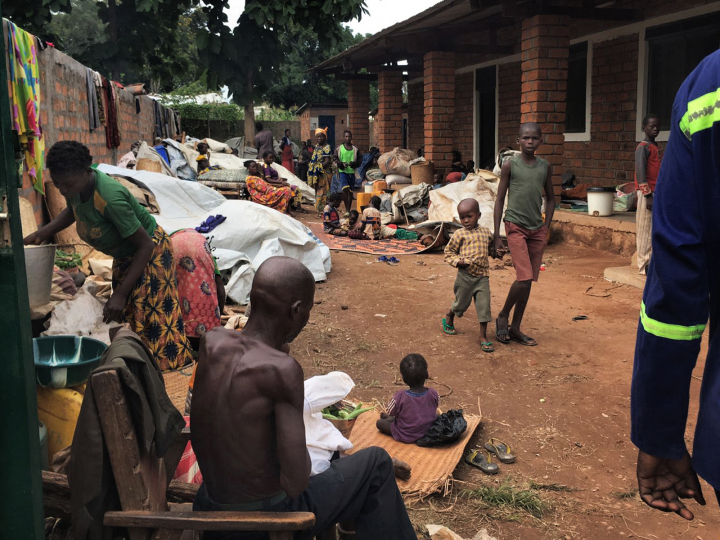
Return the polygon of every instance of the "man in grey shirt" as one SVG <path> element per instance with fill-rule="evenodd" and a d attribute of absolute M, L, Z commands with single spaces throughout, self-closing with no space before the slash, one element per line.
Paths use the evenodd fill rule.
<path fill-rule="evenodd" d="M 274 153 L 273 142 L 273 137 L 271 131 L 265 130 L 263 124 L 256 121 L 255 126 L 258 133 L 255 135 L 255 146 L 258 151 L 258 159 L 262 159 L 264 153 L 267 151 Z"/>

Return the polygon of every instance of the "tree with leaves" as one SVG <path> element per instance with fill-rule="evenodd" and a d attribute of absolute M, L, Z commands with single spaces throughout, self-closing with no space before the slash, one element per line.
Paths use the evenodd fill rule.
<path fill-rule="evenodd" d="M 227 86 L 234 101 L 245 105 L 245 140 L 254 139 L 254 104 L 279 78 L 277 67 L 284 52 L 281 46 L 280 35 L 286 32 L 290 23 L 311 31 L 317 36 L 321 49 L 336 46 L 344 34 L 342 25 L 367 13 L 365 0 L 247 0 L 244 11 L 233 31 L 226 25 L 227 19 L 225 11 L 229 5 L 227 0 L 205 0 L 205 8 L 208 18 L 207 32 L 198 36 L 198 47 L 201 60 L 208 69 L 208 83 L 210 87 Z"/>

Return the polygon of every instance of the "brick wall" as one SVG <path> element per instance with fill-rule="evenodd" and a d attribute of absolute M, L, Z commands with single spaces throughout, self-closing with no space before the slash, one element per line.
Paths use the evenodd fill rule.
<path fill-rule="evenodd" d="M 402 145 L 402 73 L 397 71 L 384 71 L 379 74 L 378 81 L 378 113 L 375 118 L 376 122 L 377 145 L 382 153 L 388 152 Z"/>
<path fill-rule="evenodd" d="M 152 141 L 154 134 L 154 112 L 152 100 L 145 96 L 138 96 L 141 112 L 136 114 L 136 98 L 128 92 L 119 89 L 120 102 L 118 112 L 118 120 L 121 137 L 120 147 L 116 149 L 107 149 L 104 127 L 90 132 L 89 124 L 86 77 L 86 68 L 78 62 L 53 48 L 48 48 L 38 52 L 38 61 L 40 77 L 41 105 L 41 115 L 46 151 L 57 141 L 66 140 L 76 140 L 88 146 L 95 162 L 114 164 L 120 156 L 128 152 L 133 141 L 137 139 Z M 43 197 L 33 189 L 28 176 L 24 175 L 23 186 L 19 191 L 19 195 L 28 199 L 33 205 L 36 221 L 40 224 L 47 222 L 47 216 L 43 212 Z M 44 182 L 50 180 L 49 172 L 45 171 L 43 175 Z"/>
<path fill-rule="evenodd" d="M 569 142 L 565 144 L 565 168 L 575 173 L 578 182 L 605 185 L 615 185 L 634 180 L 634 156 L 636 131 L 638 38 L 636 34 L 596 44 L 593 49 L 591 127 L 591 142 Z"/>
<path fill-rule="evenodd" d="M 425 154 L 426 158 L 434 163 L 436 171 L 445 174 L 451 165 L 451 153 L 454 141 L 455 101 L 455 53 L 435 51 L 426 53 L 423 60 L 424 70 L 424 108 Z"/>
<path fill-rule="evenodd" d="M 470 72 L 457 75 L 455 79 L 455 100 L 454 141 L 453 150 L 460 151 L 464 163 L 474 158 L 473 144 L 474 106 L 474 72 Z"/>
<path fill-rule="evenodd" d="M 422 80 L 408 85 L 408 145 L 409 149 L 416 151 L 425 145 L 424 122 L 424 86 Z"/>
<path fill-rule="evenodd" d="M 338 144 L 342 139 L 342 135 L 347 126 L 346 123 L 349 109 L 346 107 L 309 107 L 302 112 L 300 119 L 300 139 L 311 139 L 315 144 L 315 138 L 314 129 L 311 124 L 311 119 L 315 119 L 321 116 L 335 116 L 335 143 Z M 268 125 L 273 124 L 270 121 Z"/>
<path fill-rule="evenodd" d="M 498 149 L 509 147 L 517 149 L 516 141 L 521 120 L 520 104 L 522 95 L 521 82 L 521 62 L 514 62 L 499 65 L 498 72 Z"/>
<path fill-rule="evenodd" d="M 347 85 L 349 115 L 348 128 L 353 132 L 353 139 L 355 144 L 362 153 L 367 152 L 370 145 L 369 122 L 368 114 L 370 109 L 369 82 L 365 80 L 348 80 Z"/>

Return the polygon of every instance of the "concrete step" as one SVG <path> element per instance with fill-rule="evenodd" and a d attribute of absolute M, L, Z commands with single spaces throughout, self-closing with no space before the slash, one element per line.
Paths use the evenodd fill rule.
<path fill-rule="evenodd" d="M 646 276 L 638 274 L 637 264 L 633 266 L 615 267 L 605 268 L 604 275 L 605 279 L 610 281 L 635 287 L 640 289 L 644 289 L 646 278 Z"/>

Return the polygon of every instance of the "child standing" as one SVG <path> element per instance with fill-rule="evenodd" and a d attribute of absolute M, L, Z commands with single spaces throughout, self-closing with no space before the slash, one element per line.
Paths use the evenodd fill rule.
<path fill-rule="evenodd" d="M 387 413 L 382 413 L 376 424 L 378 430 L 400 442 L 407 443 L 414 443 L 425 435 L 437 416 L 437 409 L 439 405 L 439 395 L 434 389 L 424 387 L 425 381 L 429 378 L 427 363 L 423 356 L 416 354 L 409 354 L 400 362 L 400 370 L 403 380 L 409 389 L 396 392 L 389 405 Z"/>
<path fill-rule="evenodd" d="M 347 236 L 347 231 L 342 228 L 339 215 L 337 209 L 340 205 L 342 201 L 342 195 L 336 192 L 331 194 L 327 199 L 327 204 L 324 209 L 323 214 L 323 224 L 324 232 L 336 236 Z"/>
<path fill-rule="evenodd" d="M 488 255 L 492 234 L 488 229 L 478 226 L 481 215 L 478 200 L 469 198 L 461 201 L 458 206 L 459 217 L 463 228 L 454 232 L 445 249 L 445 261 L 452 266 L 457 268 L 458 272 L 454 286 L 455 300 L 442 322 L 443 331 L 450 335 L 457 335 L 454 325 L 455 316 L 462 317 L 474 299 L 480 327 L 480 342 L 482 351 L 489 353 L 494 352 L 493 344 L 487 339 L 487 325 L 491 318 L 491 299 L 489 283 L 489 270 Z"/>
<path fill-rule="evenodd" d="M 551 179 L 552 171 L 547 161 L 534 155 L 541 144 L 542 132 L 538 123 L 525 123 L 520 126 L 518 142 L 521 149 L 520 153 L 506 160 L 501 167 L 501 175 L 494 210 L 494 241 L 497 254 L 501 256 L 506 250 L 500 237 L 500 227 L 506 195 L 508 196 L 508 204 L 504 219 L 507 241 L 517 278 L 511 287 L 504 305 L 496 321 L 496 337 L 503 345 L 515 341 L 526 346 L 535 346 L 538 342 L 521 332 L 521 324 L 531 290 L 532 281 L 537 281 L 555 207 L 555 198 Z M 543 192 L 546 199 L 544 222 L 542 214 L 542 202 Z M 513 324 L 509 326 L 509 314 L 514 307 Z"/>
<path fill-rule="evenodd" d="M 343 134 L 343 144 L 337 147 L 335 152 L 334 159 L 337 164 L 342 192 L 342 197 L 344 201 L 346 212 L 349 213 L 351 209 L 353 200 L 353 190 L 355 187 L 355 169 L 361 164 L 362 158 L 360 151 L 352 143 L 352 134 L 350 130 L 345 130 Z"/>
<path fill-rule="evenodd" d="M 652 213 L 653 197 L 661 163 L 659 148 L 655 140 L 660 130 L 660 122 L 657 115 L 649 114 L 642 120 L 642 127 L 645 134 L 645 139 L 639 143 L 635 153 L 635 185 L 638 200 L 636 218 L 637 229 L 636 242 L 637 261 L 639 274 L 646 275 L 652 252 L 651 238 L 652 234 Z"/>

